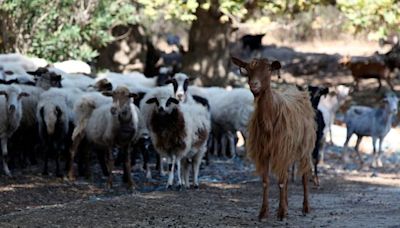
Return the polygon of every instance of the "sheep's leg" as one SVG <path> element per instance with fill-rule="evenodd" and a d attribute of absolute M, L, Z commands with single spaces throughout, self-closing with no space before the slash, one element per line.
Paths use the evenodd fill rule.
<path fill-rule="evenodd" d="M 278 187 L 279 185 L 280 195 L 279 204 L 278 213 L 277 215 L 278 219 L 282 221 L 287 215 L 287 200 L 286 198 L 287 194 L 286 192 L 287 188 L 288 180 L 287 174 L 284 174 L 282 178 L 281 176 L 279 179 Z"/>
<path fill-rule="evenodd" d="M 179 190 L 182 189 L 182 179 L 181 164 L 181 159 L 177 158 L 176 160 L 177 170 L 178 184 L 178 188 Z"/>
<path fill-rule="evenodd" d="M 190 186 L 189 179 L 189 174 L 190 172 L 189 167 L 189 163 L 188 158 L 187 160 L 186 158 L 181 160 L 182 169 L 182 173 L 181 177 L 183 181 L 183 185 L 187 188 L 191 187 Z"/>
<path fill-rule="evenodd" d="M 44 161 L 42 175 L 47 175 L 45 176 L 49 175 L 49 170 L 48 172 L 49 166 L 48 168 L 49 158 L 49 149 L 45 144 L 44 149 Z"/>
<path fill-rule="evenodd" d="M 355 86 L 354 87 L 355 91 L 358 91 L 359 84 L 359 80 L 358 77 L 355 81 Z"/>
<path fill-rule="evenodd" d="M 226 154 L 228 141 L 227 136 L 227 135 L 225 132 L 222 136 L 220 142 L 221 140 L 221 156 L 225 158 L 227 157 L 227 152 Z"/>
<path fill-rule="evenodd" d="M 1 138 L 2 157 L 3 169 L 4 171 L 7 176 L 11 177 L 11 173 L 8 166 L 7 162 L 8 158 L 8 148 L 7 143 L 8 139 L 6 137 L 2 137 L 4 138 Z"/>
<path fill-rule="evenodd" d="M 361 155 L 359 151 L 359 145 L 361 141 L 363 136 L 357 136 L 357 141 L 355 146 L 355 150 L 359 158 L 360 164 L 361 165 L 363 165 L 363 160 Z"/>
<path fill-rule="evenodd" d="M 378 153 L 377 166 L 379 167 L 383 167 L 382 160 L 381 161 L 382 151 L 382 144 L 383 138 L 379 138 L 379 142 Z"/>
<path fill-rule="evenodd" d="M 314 179 L 314 184 L 315 186 L 319 186 L 321 184 L 319 184 L 318 169 L 318 163 L 319 159 L 318 158 L 314 160 L 314 176 L 313 181 Z"/>
<path fill-rule="evenodd" d="M 147 179 L 151 179 L 152 178 L 151 171 L 149 163 L 150 157 L 148 147 L 147 148 L 146 146 L 141 149 L 142 153 L 143 161 L 143 168 L 145 169 L 146 173 L 146 177 Z"/>
<path fill-rule="evenodd" d="M 114 162 L 113 149 L 111 146 L 107 151 L 107 165 L 108 171 L 109 173 L 106 187 L 110 189 L 111 187 L 112 189 L 112 181 L 113 177 L 112 173 Z"/>
<path fill-rule="evenodd" d="M 220 147 L 220 143 L 219 136 L 218 138 L 215 134 L 213 137 L 213 146 L 214 144 L 213 149 L 213 154 L 214 156 L 218 156 L 219 155 L 218 151 L 219 145 Z"/>
<path fill-rule="evenodd" d="M 302 209 L 303 215 L 305 215 L 310 212 L 309 202 L 308 197 L 308 189 L 307 185 L 308 181 L 308 177 L 307 173 L 308 172 L 304 173 L 302 177 L 303 191 L 303 198 L 304 196 L 303 203 L 303 211 Z"/>
<path fill-rule="evenodd" d="M 233 133 L 232 132 L 228 132 L 227 137 L 228 137 L 229 149 L 229 154 L 231 158 L 234 158 L 236 155 L 236 150 L 235 137 Z"/>
<path fill-rule="evenodd" d="M 292 164 L 291 173 L 291 178 L 293 184 L 296 180 L 296 174 L 295 176 L 296 167 L 295 163 Z"/>
<path fill-rule="evenodd" d="M 167 184 L 166 188 L 168 189 L 171 188 L 172 184 L 173 184 L 174 174 L 176 160 L 176 156 L 174 154 L 172 157 L 172 164 L 169 171 L 169 175 Z"/>
<path fill-rule="evenodd" d="M 263 219 L 268 217 L 269 205 L 268 201 L 269 195 L 269 160 L 266 164 L 265 171 L 262 176 L 263 186 L 263 199 L 261 208 L 258 217 L 260 221 Z"/>
<path fill-rule="evenodd" d="M 122 148 L 122 152 L 124 157 L 123 173 L 124 179 L 127 183 L 127 188 L 130 189 L 133 187 L 133 182 L 131 174 L 131 163 L 129 150 L 129 146 L 124 146 L 126 147 Z"/>
<path fill-rule="evenodd" d="M 193 174 L 193 178 L 194 188 L 197 189 L 199 188 L 199 181 L 198 179 L 199 173 L 201 162 L 203 155 L 203 153 L 202 152 L 198 152 L 194 158 L 192 162 Z"/>
<path fill-rule="evenodd" d="M 68 170 L 68 179 L 72 181 L 73 180 L 75 179 L 74 175 L 73 170 L 74 159 L 79 146 L 84 136 L 83 133 L 78 134 L 74 135 L 75 136 L 72 140 L 72 144 L 69 151 L 69 159 L 70 161 L 68 165 L 69 165 Z"/>

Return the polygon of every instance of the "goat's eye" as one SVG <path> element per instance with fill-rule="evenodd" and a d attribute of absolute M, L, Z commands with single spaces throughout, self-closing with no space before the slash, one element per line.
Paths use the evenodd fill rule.
<path fill-rule="evenodd" d="M 239 71 L 240 69 L 240 74 L 244 76 L 248 76 L 248 72 L 246 68 L 240 67 Z"/>

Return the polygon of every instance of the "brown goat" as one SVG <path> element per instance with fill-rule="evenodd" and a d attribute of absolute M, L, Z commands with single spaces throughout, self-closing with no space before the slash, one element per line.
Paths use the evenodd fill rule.
<path fill-rule="evenodd" d="M 351 56 L 345 56 L 339 60 L 340 64 L 347 67 L 350 70 L 355 81 L 355 89 L 358 89 L 358 84 L 360 79 L 364 79 L 375 78 L 378 80 L 379 86 L 376 91 L 379 91 L 382 85 L 381 83 L 381 79 L 384 79 L 393 91 L 393 86 L 390 80 L 390 70 L 385 64 L 380 62 L 376 60 L 356 61 L 352 61 Z"/>
<path fill-rule="evenodd" d="M 278 177 L 280 193 L 280 199 L 277 217 L 281 220 L 287 216 L 288 204 L 288 169 L 296 161 L 300 161 L 299 172 L 302 177 L 303 188 L 304 192 L 303 211 L 304 214 L 309 213 L 308 190 L 307 185 L 308 177 L 311 167 L 311 153 L 314 147 L 316 136 L 316 126 L 314 118 L 315 114 L 310 101 L 308 93 L 297 90 L 295 87 L 290 87 L 286 90 L 281 92 L 275 91 L 271 89 L 271 75 L 273 71 L 279 70 L 281 66 L 279 62 L 275 61 L 271 63 L 266 59 L 255 59 L 248 63 L 232 57 L 233 63 L 239 66 L 242 74 L 247 75 L 249 80 L 248 84 L 255 98 L 255 110 L 250 121 L 248 129 L 249 133 L 247 145 L 248 156 L 255 162 L 257 172 L 262 176 L 263 186 L 263 201 L 259 216 L 260 221 L 268 216 L 268 199 L 269 169 Z"/>

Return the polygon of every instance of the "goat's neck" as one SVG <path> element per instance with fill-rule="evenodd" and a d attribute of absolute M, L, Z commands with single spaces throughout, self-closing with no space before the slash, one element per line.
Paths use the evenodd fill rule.
<path fill-rule="evenodd" d="M 274 124 L 273 123 L 276 117 L 276 111 L 274 105 L 274 93 L 271 89 L 271 87 L 267 87 L 265 90 L 261 91 L 261 93 L 255 98 L 257 117 L 262 117 L 262 121 L 267 128 L 271 127 L 270 123 Z"/>

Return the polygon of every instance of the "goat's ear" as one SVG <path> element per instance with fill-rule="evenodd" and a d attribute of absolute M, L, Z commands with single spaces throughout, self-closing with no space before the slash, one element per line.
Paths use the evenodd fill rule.
<path fill-rule="evenodd" d="M 147 100 L 146 103 L 149 104 L 158 102 L 157 98 L 151 98 Z"/>
<path fill-rule="evenodd" d="M 139 96 L 135 93 L 130 93 L 129 96 L 130 97 L 134 99 L 137 99 L 138 97 Z"/>
<path fill-rule="evenodd" d="M 325 87 L 327 88 L 324 88 L 321 92 L 321 94 L 326 95 L 329 93 L 329 88 Z"/>
<path fill-rule="evenodd" d="M 233 63 L 241 68 L 244 68 L 249 64 L 237 58 L 232 56 L 231 59 Z"/>
<path fill-rule="evenodd" d="M 30 95 L 30 94 L 25 92 L 21 92 L 19 95 L 20 99 L 22 97 L 29 97 Z"/>
<path fill-rule="evenodd" d="M 109 91 L 106 91 L 102 92 L 102 95 L 107 96 L 110 96 L 108 97 L 113 96 L 113 92 Z"/>
<path fill-rule="evenodd" d="M 278 61 L 273 61 L 271 64 L 271 70 L 277 70 L 281 69 L 281 63 Z"/>

